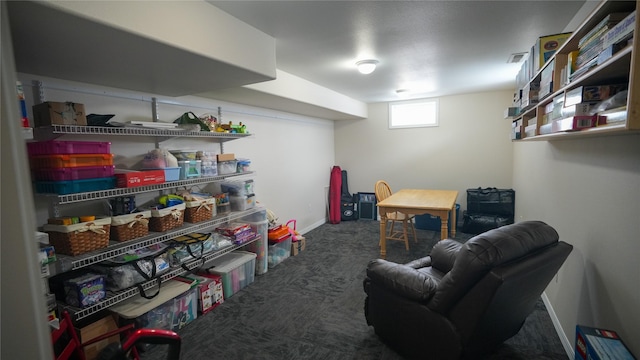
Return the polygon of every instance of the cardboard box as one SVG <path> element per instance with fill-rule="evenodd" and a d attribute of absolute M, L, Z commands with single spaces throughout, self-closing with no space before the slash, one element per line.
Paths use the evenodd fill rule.
<path fill-rule="evenodd" d="M 188 278 L 192 278 L 198 281 L 198 310 L 201 314 L 205 314 L 224 302 L 222 278 L 220 275 L 206 273 L 205 271 L 196 275 L 189 275 Z"/>
<path fill-rule="evenodd" d="M 217 161 L 219 162 L 226 161 L 230 161 L 235 160 L 235 154 L 231 153 L 227 153 L 229 154 L 218 154 L 217 157 Z"/>
<path fill-rule="evenodd" d="M 53 124 L 64 125 L 81 125 L 86 126 L 87 124 L 85 108 L 83 104 L 68 102 L 46 102 L 32 106 L 35 127 L 49 126 Z"/>
<path fill-rule="evenodd" d="M 118 328 L 113 316 L 110 315 L 79 329 L 80 341 L 83 343 L 114 330 Z M 112 343 L 119 343 L 119 335 L 116 334 L 110 337 L 90 345 L 84 347 L 85 356 L 87 360 L 92 360 L 97 359 L 99 353 L 103 348 Z"/>
<path fill-rule="evenodd" d="M 130 170 L 116 170 L 116 186 L 122 188 L 153 185 L 154 184 L 161 184 L 165 182 L 165 170 L 128 171 Z"/>
<path fill-rule="evenodd" d="M 537 127 L 536 123 L 525 127 L 525 131 L 524 132 L 525 138 L 528 137 L 532 137 L 536 135 Z"/>
<path fill-rule="evenodd" d="M 623 342 L 615 331 L 608 330 L 577 325 L 576 328 L 575 354 L 574 360 L 602 360 L 606 359 L 627 360 L 634 360 L 636 359 Z"/>
<path fill-rule="evenodd" d="M 538 40 L 534 43 L 532 61 L 533 59 L 533 68 L 535 74 L 538 70 L 543 67 L 546 62 L 551 58 L 559 47 L 568 39 L 571 34 L 569 31 L 568 33 L 564 33 L 544 36 L 538 38 Z"/>
<path fill-rule="evenodd" d="M 581 103 L 602 101 L 616 94 L 617 92 L 625 89 L 627 85 L 618 85 L 587 86 L 581 86 L 565 92 L 564 105 L 566 107 Z"/>
<path fill-rule="evenodd" d="M 539 93 L 540 85 L 539 81 L 534 83 L 531 83 L 522 89 L 522 101 L 521 103 L 522 109 L 527 109 L 531 106 L 538 103 L 539 99 Z"/>
<path fill-rule="evenodd" d="M 559 132 L 564 131 L 579 130 L 583 129 L 597 126 L 598 122 L 598 118 L 597 114 L 592 116 L 575 116 L 553 121 L 552 124 L 552 132 Z"/>
<path fill-rule="evenodd" d="M 299 252 L 304 251 L 306 247 L 306 238 L 302 236 L 298 236 L 296 237 L 297 241 L 291 243 L 291 256 L 295 256 L 299 254 Z"/>
<path fill-rule="evenodd" d="M 571 105 L 566 107 L 562 107 L 560 116 L 564 118 L 574 116 L 583 116 L 590 115 L 591 106 L 592 108 L 591 103 L 578 103 L 580 104 Z"/>

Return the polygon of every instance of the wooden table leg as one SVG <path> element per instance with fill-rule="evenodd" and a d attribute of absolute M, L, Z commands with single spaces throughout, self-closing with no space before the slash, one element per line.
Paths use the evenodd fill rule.
<path fill-rule="evenodd" d="M 441 240 L 447 239 L 448 237 L 448 211 L 442 211 L 441 213 L 440 211 L 441 229 Z"/>
<path fill-rule="evenodd" d="M 386 256 L 386 228 L 387 218 L 385 213 L 381 211 L 380 220 L 380 238 L 379 242 L 380 250 L 380 258 L 385 260 Z"/>
<path fill-rule="evenodd" d="M 457 222 L 456 209 L 456 205 L 455 202 L 451 211 L 451 225 L 452 223 L 451 236 L 453 238 L 455 238 L 456 234 Z"/>

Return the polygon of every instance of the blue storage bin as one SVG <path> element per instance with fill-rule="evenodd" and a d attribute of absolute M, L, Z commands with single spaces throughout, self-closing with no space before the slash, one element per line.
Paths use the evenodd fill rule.
<path fill-rule="evenodd" d="M 106 190 L 115 188 L 116 182 L 116 177 L 106 177 L 104 178 L 84 179 L 64 181 L 35 181 L 35 191 L 38 193 L 52 193 L 62 195 L 84 192 Z"/>
<path fill-rule="evenodd" d="M 440 217 L 429 215 L 431 214 L 426 214 L 420 215 L 415 216 L 415 229 L 427 230 L 440 231 L 441 229 L 441 222 Z M 456 203 L 456 220 L 459 219 L 459 213 L 460 205 Z M 451 214 L 449 214 L 448 227 L 450 229 L 452 229 L 451 222 Z"/>

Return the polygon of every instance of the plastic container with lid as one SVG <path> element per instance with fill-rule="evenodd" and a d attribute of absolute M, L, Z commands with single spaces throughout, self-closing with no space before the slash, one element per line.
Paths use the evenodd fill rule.
<path fill-rule="evenodd" d="M 224 298 L 226 299 L 230 297 L 253 282 L 255 278 L 255 264 L 256 254 L 250 252 L 240 251 L 234 251 L 216 258 L 206 265 L 213 265 L 208 269 L 208 273 L 220 275 L 222 278 Z"/>
<path fill-rule="evenodd" d="M 180 179 L 185 180 L 185 179 L 196 178 L 201 176 L 201 168 L 202 160 L 178 160 L 178 164 L 180 168 Z"/>
<path fill-rule="evenodd" d="M 243 211 L 255 207 L 255 195 L 245 195 L 241 196 L 231 195 L 230 197 L 231 211 Z"/>

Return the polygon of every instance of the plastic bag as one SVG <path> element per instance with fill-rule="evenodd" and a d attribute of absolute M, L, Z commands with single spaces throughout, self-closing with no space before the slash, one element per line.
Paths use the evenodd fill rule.
<path fill-rule="evenodd" d="M 181 116 L 173 122 L 181 125 L 190 124 L 196 124 L 200 126 L 200 131 L 213 131 L 208 125 L 192 112 L 186 112 Z"/>
<path fill-rule="evenodd" d="M 596 104 L 592 111 L 593 114 L 595 114 L 603 111 L 620 107 L 625 106 L 627 103 L 628 93 L 628 89 L 623 91 L 619 92 L 611 97 Z"/>
<path fill-rule="evenodd" d="M 155 169 L 172 168 L 179 167 L 178 164 L 177 158 L 166 149 L 154 149 L 147 153 L 142 161 L 142 167 L 145 169 Z"/>

